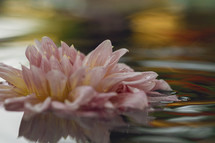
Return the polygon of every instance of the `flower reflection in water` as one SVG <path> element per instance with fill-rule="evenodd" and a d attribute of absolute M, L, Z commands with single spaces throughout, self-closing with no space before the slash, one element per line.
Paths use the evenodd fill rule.
<path fill-rule="evenodd" d="M 24 114 L 20 126 L 19 133 L 19 137 L 23 136 L 27 139 L 33 141 L 44 143 L 48 142 L 53 143 L 58 142 L 62 138 L 67 139 L 71 137 L 79 143 L 85 143 L 89 142 L 98 143 L 110 143 L 110 135 L 111 131 L 117 128 L 122 127 L 128 127 L 132 125 L 137 124 L 146 125 L 150 119 L 148 116 L 148 110 L 131 110 L 126 112 L 117 114 L 117 113 L 112 114 L 107 114 L 107 116 L 102 118 L 98 117 L 87 117 L 72 115 L 65 117 L 60 116 L 49 112 L 36 114 L 30 118 Z"/>

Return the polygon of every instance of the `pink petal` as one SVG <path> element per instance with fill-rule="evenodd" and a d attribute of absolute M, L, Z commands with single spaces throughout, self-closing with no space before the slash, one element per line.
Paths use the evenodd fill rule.
<path fill-rule="evenodd" d="M 148 92 L 152 90 L 153 90 L 153 89 L 155 86 L 155 81 L 153 80 L 151 81 L 149 81 L 139 85 L 134 86 L 132 87 L 138 88 L 146 92 Z"/>
<path fill-rule="evenodd" d="M 21 89 L 25 89 L 26 87 L 25 83 L 24 85 L 24 80 L 22 79 L 22 75 L 21 71 L 10 66 L 5 65 L 5 64 L 0 63 L 0 77 L 4 79 L 9 83 Z"/>
<path fill-rule="evenodd" d="M 50 107 L 51 103 L 51 98 L 49 97 L 44 100 L 46 101 L 41 102 L 34 104 L 36 103 L 26 102 L 25 102 L 24 106 L 25 108 L 25 112 L 27 110 L 29 112 L 40 113 L 46 110 Z"/>
<path fill-rule="evenodd" d="M 162 96 L 150 97 L 149 95 L 148 99 L 150 103 L 153 102 L 167 101 L 180 101 L 177 97 L 176 95 L 171 95 L 169 96 Z"/>
<path fill-rule="evenodd" d="M 154 80 L 157 76 L 157 74 L 153 72 L 142 72 L 140 75 L 134 76 L 131 78 L 126 78 L 116 84 L 112 87 L 111 91 L 123 92 L 127 91 L 127 90 L 132 87 L 137 88 L 146 92 L 147 92 L 153 89 L 155 85 L 155 80 Z M 130 74 L 134 73 L 138 73 L 136 72 L 130 72 Z M 122 89 L 122 87 L 125 88 L 125 89 Z M 128 89 L 126 89 L 127 87 Z"/>
<path fill-rule="evenodd" d="M 61 71 L 62 70 L 60 62 L 56 59 L 57 58 L 52 55 L 50 58 L 49 62 L 52 70 L 56 70 Z"/>
<path fill-rule="evenodd" d="M 87 55 L 84 60 L 83 64 L 89 66 L 89 67 L 100 66 L 104 65 L 106 61 L 107 61 L 109 57 L 110 58 L 112 51 L 112 47 L 113 47 L 110 40 L 105 40 L 105 41 L 101 43 L 98 47 Z"/>
<path fill-rule="evenodd" d="M 63 71 L 64 74 L 69 77 L 72 73 L 73 72 L 73 68 L 72 65 L 69 60 L 68 57 L 64 56 L 63 56 L 61 60 L 61 67 Z"/>
<path fill-rule="evenodd" d="M 61 72 L 56 70 L 53 70 L 51 71 L 46 74 L 46 78 L 47 78 L 50 90 L 50 94 L 53 99 L 62 100 L 64 99 L 66 95 L 65 93 L 67 81 L 67 77 Z"/>
<path fill-rule="evenodd" d="M 94 69 L 88 71 L 87 76 L 89 76 L 85 78 L 85 80 L 89 80 L 89 83 L 88 84 L 95 88 L 99 88 L 99 85 L 98 85 L 104 77 L 106 73 L 107 69 L 106 71 L 106 68 L 102 67 L 97 67 L 93 68 Z"/>
<path fill-rule="evenodd" d="M 28 48 L 26 50 L 25 54 L 28 59 L 30 63 L 31 64 L 36 66 L 39 67 L 41 63 L 42 57 L 42 56 L 38 50 L 33 46 L 28 46 Z"/>
<path fill-rule="evenodd" d="M 36 45 L 36 46 L 41 53 L 42 53 L 42 46 L 41 42 L 36 39 L 34 40 Z"/>
<path fill-rule="evenodd" d="M 49 95 L 49 90 L 47 89 L 49 89 L 46 78 L 45 74 L 41 69 L 34 66 L 33 67 L 32 65 L 30 70 L 32 71 L 32 82 L 34 86 L 35 91 L 38 97 L 44 98 L 44 96 Z"/>
<path fill-rule="evenodd" d="M 57 113 L 61 115 L 62 112 L 64 114 L 70 112 L 69 108 L 67 108 L 66 104 L 65 104 L 62 102 L 56 101 L 52 101 L 51 105 L 52 109 L 52 110 L 57 111 Z"/>
<path fill-rule="evenodd" d="M 62 42 L 61 43 L 62 53 L 62 57 L 65 56 L 66 56 L 71 60 L 69 61 L 73 64 L 75 60 L 78 53 L 74 47 L 73 46 L 69 47 L 66 43 Z"/>
<path fill-rule="evenodd" d="M 106 77 L 101 83 L 101 89 L 102 87 L 103 91 L 107 91 L 111 89 L 112 87 L 115 91 L 118 87 L 116 86 L 118 86 L 120 82 L 125 81 L 131 81 L 142 77 L 142 73 L 140 72 L 126 72 L 124 73 L 118 73 L 112 74 Z"/>
<path fill-rule="evenodd" d="M 106 61 L 104 66 L 107 66 L 111 68 L 116 64 L 117 64 L 119 60 L 124 54 L 128 52 L 128 50 L 126 49 L 120 49 L 112 53 L 111 58 L 110 56 L 109 60 Z"/>
<path fill-rule="evenodd" d="M 169 85 L 166 81 L 162 80 L 156 80 L 156 84 L 154 88 L 152 89 L 155 90 L 161 90 L 172 91 L 171 87 Z"/>
<path fill-rule="evenodd" d="M 30 101 L 25 101 L 24 108 L 24 114 L 23 119 L 25 120 L 29 120 L 30 118 L 34 118 L 35 116 L 36 115 L 37 115 L 46 111 L 50 109 L 51 105 L 51 98 L 46 98 L 46 100 L 41 102 L 42 101 L 38 102 L 33 101 L 35 102 L 32 101 L 34 100 Z"/>
<path fill-rule="evenodd" d="M 74 98 L 73 102 L 71 102 L 67 100 L 65 102 L 66 106 L 67 104 L 69 108 L 73 110 L 76 110 L 83 105 L 85 105 L 89 102 L 96 96 L 97 96 L 98 93 L 90 86 L 79 86 L 81 87 L 77 87 L 73 93 L 72 96 L 74 97 L 73 100 Z"/>
<path fill-rule="evenodd" d="M 14 87 L 7 85 L 1 85 L 0 83 L 0 101 L 4 101 L 5 99 L 10 98 L 17 96 L 18 96 L 16 92 L 15 93 L 13 89 Z"/>
<path fill-rule="evenodd" d="M 147 97 L 145 93 L 146 92 L 139 92 L 135 93 L 123 93 L 116 96 L 111 99 L 113 100 L 111 100 L 116 107 L 122 109 L 132 108 L 133 109 L 139 109 L 141 110 L 147 107 L 148 107 L 148 102 Z"/>
<path fill-rule="evenodd" d="M 82 61 L 80 53 L 79 55 L 78 53 L 73 64 L 73 68 L 72 66 L 73 70 L 74 71 L 75 71 L 81 67 L 82 67 L 82 65 L 83 61 Z"/>
<path fill-rule="evenodd" d="M 24 79 L 26 86 L 27 84 L 28 89 L 31 89 L 29 90 L 34 91 L 34 85 L 33 81 L 32 74 L 31 70 L 30 70 L 26 67 L 22 65 L 22 71 L 23 79 Z"/>
<path fill-rule="evenodd" d="M 51 64 L 47 58 L 48 57 L 43 56 L 41 62 L 40 69 L 41 67 L 42 71 L 46 73 L 50 71 L 51 69 Z"/>
<path fill-rule="evenodd" d="M 134 78 L 130 80 L 123 81 L 122 83 L 128 85 L 132 86 L 130 85 L 137 86 L 146 82 L 148 82 L 155 79 L 158 75 L 154 72 L 142 72 L 141 76 L 139 76 L 137 80 L 136 77 L 134 80 Z"/>
<path fill-rule="evenodd" d="M 109 74 L 117 73 L 126 72 L 134 72 L 134 70 L 127 65 L 123 63 L 119 63 L 115 65 L 114 66 L 109 72 Z"/>
<path fill-rule="evenodd" d="M 32 96 L 20 96 L 22 97 L 17 97 L 6 99 L 4 103 L 5 109 L 11 111 L 24 111 L 25 109 L 24 105 L 26 101 L 27 102 L 34 101 L 34 102 L 38 101 L 38 99 Z"/>
<path fill-rule="evenodd" d="M 43 37 L 42 40 L 41 45 L 42 43 L 42 54 L 43 54 L 49 59 L 53 54 L 58 60 L 59 58 L 59 54 L 58 49 L 54 42 L 49 38 L 47 37 Z"/>
<path fill-rule="evenodd" d="M 86 108 L 105 108 L 105 106 L 109 106 L 109 107 L 113 108 L 113 105 L 107 105 L 112 103 L 111 102 L 106 105 L 107 101 L 108 103 L 110 99 L 111 98 L 115 96 L 116 96 L 118 95 L 114 92 L 110 92 L 108 93 L 98 93 L 97 96 L 92 99 L 93 100 L 89 102 L 86 106 Z"/>
<path fill-rule="evenodd" d="M 84 79 L 85 79 L 86 73 L 86 69 L 83 67 L 82 67 L 78 69 L 70 76 L 69 80 L 69 84 L 70 90 L 72 90 L 76 88 L 77 86 L 81 85 Z"/>

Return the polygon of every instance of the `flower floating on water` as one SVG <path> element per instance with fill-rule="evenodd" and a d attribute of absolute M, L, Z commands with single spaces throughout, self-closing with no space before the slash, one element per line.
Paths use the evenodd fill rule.
<path fill-rule="evenodd" d="M 0 77 L 6 80 L 6 84 L 0 84 L 0 100 L 4 105 L 7 110 L 32 112 L 34 113 L 38 113 L 49 110 L 54 111 L 60 111 L 60 113 L 83 113 L 91 115 L 97 112 L 111 109 L 111 110 L 140 109 L 148 107 L 149 103 L 164 100 L 178 101 L 177 97 L 174 95 L 165 95 L 157 91 L 171 91 L 170 86 L 163 80 L 157 80 L 157 73 L 151 71 L 147 72 L 135 72 L 128 66 L 122 63 L 118 63 L 119 59 L 129 50 L 125 49 L 121 49 L 113 52 L 111 42 L 107 40 L 103 42 L 94 50 L 87 55 L 85 55 L 76 50 L 73 46 L 69 47 L 66 43 L 62 42 L 61 47 L 57 47 L 52 40 L 47 37 L 43 37 L 41 42 L 36 41 L 36 46 L 29 46 L 26 50 L 26 56 L 30 63 L 29 68 L 23 65 L 21 70 L 12 67 L 1 63 L 0 66 Z"/>

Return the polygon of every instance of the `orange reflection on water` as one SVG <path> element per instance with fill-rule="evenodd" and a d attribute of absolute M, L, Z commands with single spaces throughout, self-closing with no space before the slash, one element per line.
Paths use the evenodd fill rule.
<path fill-rule="evenodd" d="M 210 101 L 212 100 L 208 101 L 194 101 L 184 102 L 180 102 L 170 103 L 165 106 L 170 107 L 172 106 L 173 107 L 181 106 L 192 105 L 202 105 L 211 104 L 215 104 L 215 100 Z"/>
<path fill-rule="evenodd" d="M 161 127 L 168 127 L 183 126 L 195 127 L 204 126 L 214 126 L 215 124 L 215 122 L 214 121 L 210 121 L 204 122 L 206 121 L 198 122 L 183 122 L 185 123 L 179 122 L 170 122 L 162 120 L 155 120 L 150 123 L 152 126 Z"/>

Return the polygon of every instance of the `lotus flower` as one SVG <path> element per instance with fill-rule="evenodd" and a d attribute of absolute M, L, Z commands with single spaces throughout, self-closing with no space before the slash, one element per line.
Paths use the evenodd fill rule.
<path fill-rule="evenodd" d="M 87 55 L 85 55 L 74 48 L 74 46 L 69 47 L 66 43 L 62 42 L 59 49 L 49 37 L 43 37 L 41 42 L 36 41 L 36 46 L 28 46 L 26 50 L 26 56 L 29 62 L 29 68 L 23 65 L 21 70 L 12 67 L 1 63 L 0 66 L 0 77 L 6 80 L 5 84 L 0 84 L 0 100 L 4 105 L 7 110 L 19 111 L 23 111 L 31 113 L 39 113 L 47 110 L 62 113 L 83 113 L 87 115 L 94 115 L 95 113 L 102 112 L 105 110 L 125 110 L 130 108 L 137 109 L 143 109 L 148 107 L 151 102 L 157 102 L 163 100 L 171 100 L 176 101 L 178 100 L 176 96 L 167 96 L 157 91 L 171 91 L 170 86 L 163 80 L 157 80 L 157 73 L 151 71 L 147 72 L 135 72 L 128 66 L 122 63 L 118 63 L 119 59 L 129 50 L 125 49 L 121 49 L 113 52 L 112 50 L 113 46 L 109 40 L 103 42 L 94 50 Z"/>

